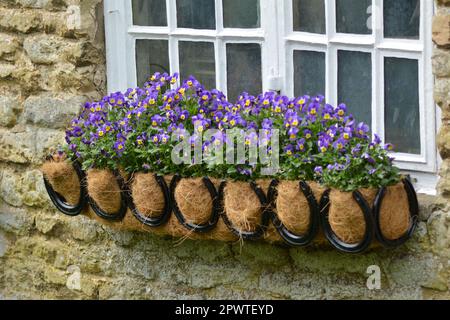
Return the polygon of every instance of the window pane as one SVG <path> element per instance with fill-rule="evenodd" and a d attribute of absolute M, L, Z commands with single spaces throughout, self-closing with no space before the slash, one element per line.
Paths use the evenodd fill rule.
<path fill-rule="evenodd" d="M 387 38 L 408 38 L 419 39 L 420 14 L 420 0 L 384 0 L 384 36 Z"/>
<path fill-rule="evenodd" d="M 372 3 L 372 0 L 336 0 L 336 29 L 338 33 L 368 34 L 372 34 L 370 22 L 371 23 L 369 10 L 368 10 Z"/>
<path fill-rule="evenodd" d="M 259 0 L 223 0 L 223 22 L 225 28 L 260 28 L 260 11 Z"/>
<path fill-rule="evenodd" d="M 166 1 L 156 0 L 132 0 L 133 22 L 134 25 L 149 26 L 167 26 Z"/>
<path fill-rule="evenodd" d="M 185 79 L 191 75 L 195 77 L 199 81 L 208 89 L 212 89 L 216 86 L 215 81 L 216 78 L 215 73 L 215 58 L 214 43 L 210 42 L 199 42 L 179 41 L 179 54 L 180 72 L 183 79 Z"/>
<path fill-rule="evenodd" d="M 165 72 L 170 73 L 170 67 L 168 51 L 168 40 L 136 40 L 136 56 L 137 78 L 137 84 L 141 86 L 145 83 L 150 75 L 156 72 Z"/>
<path fill-rule="evenodd" d="M 261 46 L 258 44 L 252 44 L 235 43 L 226 45 L 227 57 L 227 79 L 228 97 L 230 101 L 235 101 L 243 91 L 250 93 L 248 94 L 256 95 L 262 92 L 262 75 L 261 52 Z"/>
<path fill-rule="evenodd" d="M 325 52 L 301 51 L 296 50 L 293 57 L 294 69 L 294 94 L 298 97 L 306 94 L 313 96 L 320 94 L 325 95 Z"/>
<path fill-rule="evenodd" d="M 386 141 L 394 144 L 396 152 L 419 154 L 421 150 L 420 137 L 420 126 L 418 70 L 418 61 L 409 59 L 397 58 L 385 58 L 384 66 L 385 68 L 385 131 Z"/>
<path fill-rule="evenodd" d="M 176 0 L 177 18 L 177 24 L 178 28 L 210 29 L 216 29 L 215 12 L 215 0 Z"/>
<path fill-rule="evenodd" d="M 349 112 L 353 114 L 357 122 L 364 122 L 371 125 L 372 88 L 372 69 L 371 54 L 369 53 L 349 51 L 338 51 L 338 96 L 339 102 L 343 102 L 347 105 Z"/>
<path fill-rule="evenodd" d="M 299 31 L 315 33 L 322 34 L 326 34 L 325 17 L 325 9 L 324 0 L 293 0 L 293 27 L 294 31 Z"/>

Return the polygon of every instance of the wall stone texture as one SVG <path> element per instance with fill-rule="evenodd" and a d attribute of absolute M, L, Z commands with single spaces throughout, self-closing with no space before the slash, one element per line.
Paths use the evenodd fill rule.
<path fill-rule="evenodd" d="M 433 40 L 436 46 L 433 59 L 435 77 L 435 99 L 442 111 L 442 124 L 438 138 L 438 146 L 443 159 L 437 197 L 420 195 L 420 220 L 416 234 L 405 246 L 392 250 L 376 249 L 360 255 L 342 254 L 329 247 L 292 248 L 282 245 L 270 245 L 262 243 L 233 243 L 181 241 L 149 234 L 115 231 L 83 216 L 72 218 L 61 215 L 53 208 L 45 190 L 39 168 L 45 155 L 64 140 L 64 128 L 85 101 L 100 98 L 106 91 L 104 38 L 101 0 L 0 0 L 0 297 L 4 299 L 167 299 L 259 299 L 450 299 L 450 24 L 450 0 L 438 0 L 433 26 Z M 381 290 L 369 290 L 366 285 L 370 265 L 379 265 L 381 272 Z"/>

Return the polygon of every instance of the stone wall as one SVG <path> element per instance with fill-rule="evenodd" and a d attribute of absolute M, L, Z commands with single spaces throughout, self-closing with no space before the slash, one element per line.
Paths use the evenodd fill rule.
<path fill-rule="evenodd" d="M 436 77 L 436 102 L 442 107 L 443 123 L 438 145 L 444 159 L 439 186 L 440 197 L 421 197 L 421 211 L 419 227 L 414 238 L 406 246 L 393 250 L 375 250 L 362 255 L 346 255 L 329 248 L 298 249 L 259 243 L 229 244 L 214 242 L 177 241 L 148 234 L 117 232 L 84 217 L 68 218 L 56 212 L 45 193 L 39 166 L 51 147 L 63 142 L 63 127 L 79 109 L 81 101 L 99 98 L 105 91 L 105 68 L 101 0 L 0 0 L 0 298 L 81 298 L 85 299 L 134 298 L 234 298 L 239 299 L 260 298 L 321 299 L 370 298 L 450 298 L 450 217 L 448 205 L 450 194 L 450 68 L 449 34 L 450 0 L 440 1 L 434 24 L 434 40 L 438 46 L 433 59 Z M 381 269 L 381 290 L 369 290 L 366 286 L 367 268 L 373 264 Z"/>

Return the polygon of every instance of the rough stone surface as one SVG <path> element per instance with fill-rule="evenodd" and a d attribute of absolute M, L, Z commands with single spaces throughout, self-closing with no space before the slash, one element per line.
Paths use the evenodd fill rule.
<path fill-rule="evenodd" d="M 433 25 L 433 41 L 439 46 L 447 47 L 450 46 L 450 15 L 439 15 L 434 18 Z"/>
<path fill-rule="evenodd" d="M 29 127 L 16 127 L 15 130 L 7 131 L 0 129 L 0 160 L 21 164 L 32 163 L 38 164 L 42 162 L 45 157 L 51 150 L 64 143 L 64 132 L 58 130 Z"/>
<path fill-rule="evenodd" d="M 433 60 L 432 58 L 433 66 L 433 70 L 434 74 L 438 77 L 450 77 L 450 50 L 436 49 L 433 55 Z"/>
<path fill-rule="evenodd" d="M 17 123 L 17 116 L 20 110 L 20 102 L 15 99 L 11 97 L 4 96 L 0 96 L 0 126 L 6 127 L 10 127 Z"/>
<path fill-rule="evenodd" d="M 24 102 L 24 114 L 23 116 L 26 121 L 33 124 L 51 128 L 66 128 L 72 119 L 80 112 L 81 106 L 85 98 L 82 96 L 71 96 L 66 95 L 56 96 L 53 94 L 46 93 L 38 96 L 31 96 Z"/>
<path fill-rule="evenodd" d="M 395 250 L 375 249 L 360 255 L 342 254 L 327 246 L 300 249 L 262 243 L 229 244 L 209 241 L 179 241 L 150 234 L 117 231 L 81 216 L 70 218 L 57 213 L 46 194 L 39 168 L 45 155 L 64 140 L 64 128 L 85 100 L 98 99 L 106 90 L 102 5 L 102 0 L 0 0 L 0 299 L 48 298 L 53 299 L 266 299 L 450 299 L 450 106 L 449 31 L 450 0 L 438 0 L 432 38 L 438 46 L 433 54 L 433 67 L 436 78 L 434 93 L 436 103 L 441 107 L 443 120 L 438 139 L 439 149 L 443 159 L 437 197 L 420 196 L 420 219 L 415 236 L 404 246 Z M 381 274 L 381 288 L 372 290 L 367 287 L 369 266 L 379 266 Z"/>

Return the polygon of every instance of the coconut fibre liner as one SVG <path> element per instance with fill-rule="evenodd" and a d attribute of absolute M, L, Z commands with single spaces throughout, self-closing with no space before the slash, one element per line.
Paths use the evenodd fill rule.
<path fill-rule="evenodd" d="M 116 229 L 151 232 L 162 235 L 168 235 L 182 239 L 236 241 L 245 234 L 262 230 L 261 235 L 255 238 L 273 242 L 281 242 L 281 238 L 272 222 L 264 223 L 268 215 L 279 219 L 288 230 L 294 234 L 301 236 L 307 233 L 311 224 L 311 208 L 297 181 L 280 181 L 277 186 L 276 198 L 270 199 L 269 195 L 270 179 L 255 181 L 256 188 L 249 182 L 237 181 L 228 181 L 220 194 L 222 180 L 210 179 L 215 190 L 213 194 L 206 186 L 204 178 L 179 178 L 173 193 L 173 198 L 169 197 L 169 207 L 176 203 L 184 221 L 183 223 L 171 210 L 166 221 L 161 226 L 151 227 L 138 221 L 131 210 L 125 208 L 126 212 L 120 221 L 107 221 L 96 214 L 95 210 L 84 208 L 84 214 Z M 79 178 L 70 162 L 54 160 L 46 162 L 42 168 L 45 177 L 51 184 L 56 192 L 68 202 L 76 203 L 84 186 L 85 191 L 101 210 L 113 216 L 120 210 L 125 194 L 129 196 L 127 201 L 133 201 L 137 210 L 145 217 L 157 217 L 163 214 L 168 204 L 165 196 L 173 180 L 170 176 L 164 177 L 166 187 L 162 187 L 153 173 L 136 173 L 124 184 L 119 183 L 118 173 L 107 170 L 92 169 L 87 171 L 86 180 L 80 184 Z M 349 244 L 361 242 L 367 230 L 363 212 L 354 199 L 352 193 L 331 189 L 327 205 L 329 223 L 333 232 L 343 241 Z M 407 233 L 411 225 L 409 197 L 402 184 L 387 187 L 380 208 L 379 223 L 383 236 L 389 240 L 396 240 Z M 361 189 L 360 192 L 372 209 L 378 189 Z M 325 188 L 314 182 L 308 184 L 318 206 Z M 204 231 L 186 227 L 186 223 L 208 227 Z M 264 195 L 264 202 L 257 194 L 256 189 L 261 190 Z M 210 220 L 213 214 L 219 215 L 216 221 Z M 318 234 L 317 239 L 324 239 Z M 269 210 L 272 205 L 274 210 Z"/>

